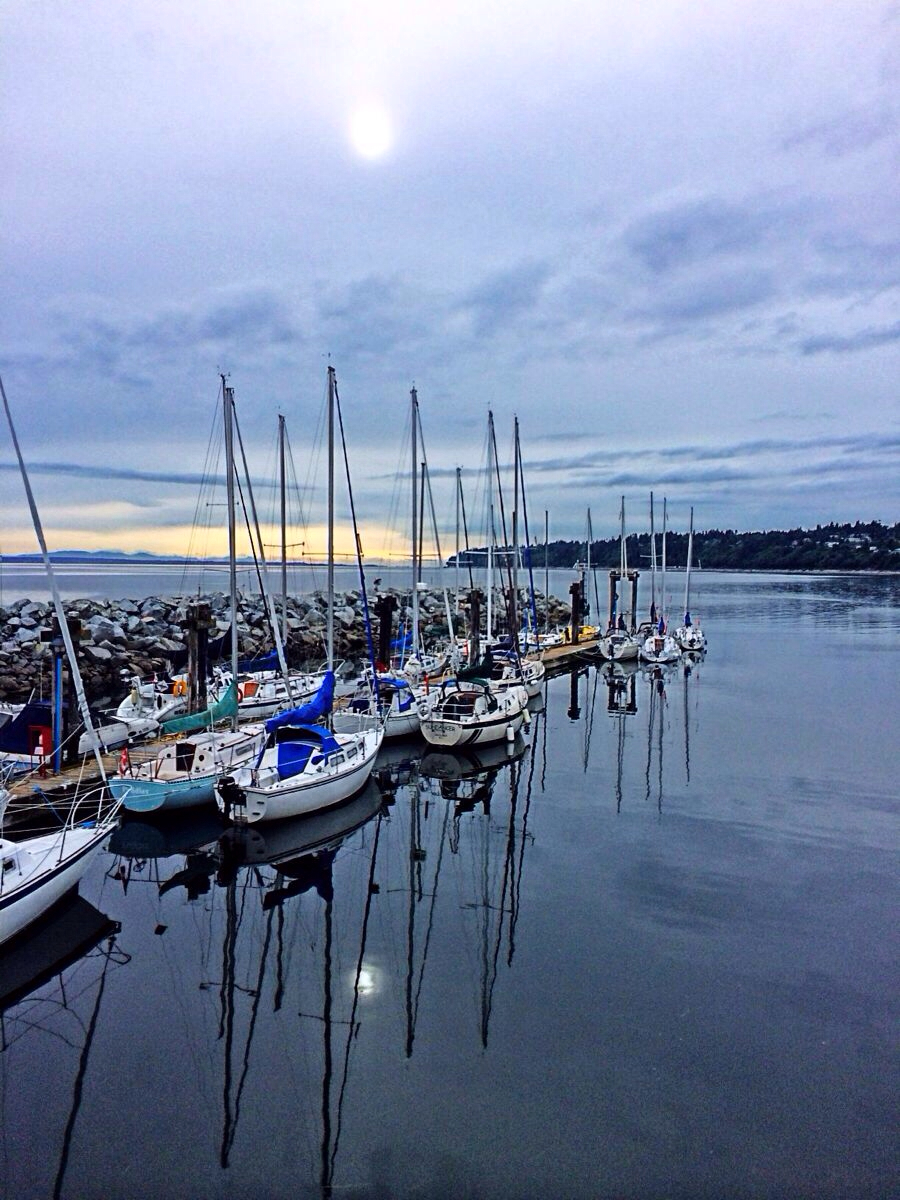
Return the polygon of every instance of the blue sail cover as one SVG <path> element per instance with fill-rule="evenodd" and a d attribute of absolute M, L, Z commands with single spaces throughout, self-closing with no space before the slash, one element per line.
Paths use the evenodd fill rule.
<path fill-rule="evenodd" d="M 314 697 L 305 704 L 278 713 L 267 720 L 265 728 L 268 734 L 283 726 L 309 725 L 319 721 L 331 711 L 334 696 L 335 680 L 334 672 L 328 671 L 324 676 L 318 691 Z"/>
<path fill-rule="evenodd" d="M 275 648 L 262 655 L 239 661 L 238 670 L 244 672 L 277 671 L 279 668 L 278 654 Z"/>
<path fill-rule="evenodd" d="M 289 740 L 278 744 L 277 751 L 277 768 L 279 779 L 287 779 L 302 773 L 311 757 L 315 754 L 326 756 L 339 750 L 340 746 L 330 731 L 320 726 L 312 726 L 297 730 L 300 740 Z"/>
<path fill-rule="evenodd" d="M 404 678 L 386 675 L 379 675 L 378 680 L 381 685 L 400 691 L 404 689 L 410 689 L 409 681 Z"/>
<path fill-rule="evenodd" d="M 0 752 L 30 755 L 35 753 L 36 734 L 38 730 L 52 728 L 52 718 L 50 704 L 44 701 L 29 701 L 23 708 L 0 727 Z"/>

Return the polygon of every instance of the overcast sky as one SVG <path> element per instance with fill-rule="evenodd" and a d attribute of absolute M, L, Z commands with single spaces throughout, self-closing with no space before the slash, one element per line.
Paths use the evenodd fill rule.
<path fill-rule="evenodd" d="M 640 0 L 445 0 L 207 2 L 6 0 L 0 46 L 2 287 L 0 367 L 52 547 L 186 550 L 215 409 L 219 370 L 229 372 L 256 476 L 271 474 L 277 412 L 285 412 L 298 476 L 304 478 L 321 411 L 328 354 L 336 367 L 357 497 L 371 555 L 381 552 L 382 528 L 403 525 L 395 500 L 410 385 L 417 384 L 439 518 L 452 528 L 455 466 L 474 497 L 491 407 L 503 457 L 509 456 L 514 415 L 519 416 L 532 533 L 549 509 L 551 536 L 582 537 L 589 505 L 596 535 L 614 532 L 623 493 L 632 528 L 645 528 L 648 491 L 668 496 L 671 522 L 683 528 L 693 504 L 698 527 L 762 528 L 861 518 L 897 521 L 900 508 L 900 152 L 900 3 L 863 0 Z M 0 432 L 0 553 L 35 548 L 6 431 Z"/>

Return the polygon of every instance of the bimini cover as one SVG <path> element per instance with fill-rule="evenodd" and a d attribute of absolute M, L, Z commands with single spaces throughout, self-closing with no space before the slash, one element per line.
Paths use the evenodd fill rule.
<path fill-rule="evenodd" d="M 277 768 L 279 779 L 291 778 L 302 772 L 313 755 L 327 755 L 341 748 L 330 731 L 321 726 L 308 726 L 297 729 L 298 740 L 287 740 L 279 743 L 277 747 Z"/>
<path fill-rule="evenodd" d="M 285 726 L 308 725 L 320 720 L 331 711 L 334 696 L 335 680 L 334 672 L 328 671 L 324 676 L 318 691 L 312 699 L 304 704 L 276 714 L 267 720 L 265 729 L 268 733 Z"/>

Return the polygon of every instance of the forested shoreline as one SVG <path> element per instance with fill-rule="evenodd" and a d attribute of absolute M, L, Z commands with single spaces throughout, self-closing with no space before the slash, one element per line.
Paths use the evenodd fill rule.
<path fill-rule="evenodd" d="M 745 532 L 714 529 L 694 532 L 693 564 L 703 569 L 771 570 L 860 570 L 883 571 L 900 570 L 900 522 L 889 526 L 877 521 L 819 525 L 811 529 L 774 530 Z M 553 568 L 570 568 L 587 558 L 587 541 L 554 540 L 546 548 L 546 563 Z M 618 566 L 620 554 L 619 537 L 593 540 L 590 547 L 590 563 L 602 567 Z M 628 535 L 626 540 L 629 566 L 643 568 L 650 564 L 650 532 Z M 686 562 L 688 534 L 680 531 L 668 531 L 666 541 L 667 563 L 673 567 L 683 566 Z M 460 553 L 460 562 L 484 563 L 485 548 L 474 548 Z M 544 567 L 546 547 L 541 543 L 532 546 L 531 559 L 534 567 Z M 660 536 L 657 530 L 657 555 L 660 547 Z"/>

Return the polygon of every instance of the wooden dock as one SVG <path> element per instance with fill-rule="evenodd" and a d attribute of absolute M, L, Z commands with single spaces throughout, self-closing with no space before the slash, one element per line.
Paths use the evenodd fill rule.
<path fill-rule="evenodd" d="M 571 666 L 576 665 L 583 655 L 596 655 L 599 643 L 599 636 L 574 643 L 565 643 L 561 645 L 549 647 L 542 651 L 540 658 L 548 672 L 558 670 L 562 671 Z"/>

